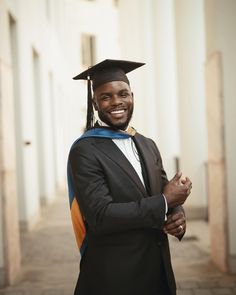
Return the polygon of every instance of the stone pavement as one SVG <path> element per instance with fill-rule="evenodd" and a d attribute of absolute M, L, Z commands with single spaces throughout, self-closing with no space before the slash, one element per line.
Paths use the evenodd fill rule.
<path fill-rule="evenodd" d="M 222 273 L 210 262 L 210 244 L 208 232 L 208 224 L 203 221 L 188 221 L 187 226 L 187 231 L 183 240 L 180 242 L 173 237 L 170 237 L 170 241 L 172 261 L 178 288 L 177 295 L 231 295 L 236 294 L 236 275 L 232 276 Z"/>
<path fill-rule="evenodd" d="M 32 232 L 21 234 L 22 258 L 22 270 L 16 283 L 12 286 L 0 290 L 0 295 L 72 295 L 78 272 L 79 264 L 79 255 L 76 246 L 69 213 L 67 196 L 65 192 L 64 196 L 59 196 L 55 203 L 42 210 L 42 218 Z M 192 221 L 188 223 L 188 228 L 186 236 L 181 243 L 174 238 L 170 238 L 173 265 L 177 281 L 178 291 L 178 295 L 219 295 L 236 294 L 236 276 L 231 276 L 220 273 L 211 263 L 209 259 L 209 243 L 207 223 L 200 221 Z"/>

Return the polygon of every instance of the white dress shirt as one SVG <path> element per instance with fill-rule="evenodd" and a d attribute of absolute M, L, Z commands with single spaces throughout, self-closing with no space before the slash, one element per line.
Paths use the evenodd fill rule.
<path fill-rule="evenodd" d="M 134 142 L 133 141 L 131 137 L 123 139 L 112 139 L 112 140 L 117 146 L 125 156 L 131 164 L 135 170 L 139 177 L 145 188 L 146 189 L 144 180 L 143 178 L 141 165 L 139 155 Z M 166 197 L 162 194 L 164 198 L 165 202 L 165 208 L 166 208 L 165 212 L 167 213 L 168 209 L 167 200 L 166 202 Z M 102 126 L 107 126 L 108 128 L 108 125 L 103 122 L 99 121 L 99 125 Z M 167 219 L 166 215 L 165 217 L 165 221 Z"/>
<path fill-rule="evenodd" d="M 135 145 L 131 137 L 130 138 L 124 139 L 112 139 L 113 141 L 126 157 L 129 161 L 135 170 L 144 186 L 145 188 L 144 178 L 143 180 L 142 170 L 138 153 Z"/>

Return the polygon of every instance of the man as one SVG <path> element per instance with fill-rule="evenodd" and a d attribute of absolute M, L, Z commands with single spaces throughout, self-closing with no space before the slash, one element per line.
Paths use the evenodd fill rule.
<path fill-rule="evenodd" d="M 164 171 L 160 154 L 154 142 L 138 133 L 129 126 L 133 111 L 133 95 L 126 74 L 144 64 L 115 60 L 105 60 L 77 76 L 73 79 L 88 79 L 88 107 L 86 131 L 72 146 L 69 156 L 68 167 L 68 178 L 72 219 L 77 241 L 81 251 L 80 272 L 74 295 L 171 295 L 176 294 L 176 287 L 170 259 L 170 255 L 167 234 L 172 234 L 181 240 L 186 228 L 184 212 L 181 206 L 190 193 L 192 185 L 188 178 L 181 179 L 181 173 L 177 173 L 173 179 L 169 182 Z M 97 111 L 99 119 L 94 125 L 93 108 Z M 91 82 L 93 90 L 93 97 L 91 91 Z"/>

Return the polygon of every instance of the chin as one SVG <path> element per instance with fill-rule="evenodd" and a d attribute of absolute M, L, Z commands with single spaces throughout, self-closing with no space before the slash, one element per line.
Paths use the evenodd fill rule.
<path fill-rule="evenodd" d="M 109 118 L 108 117 L 103 115 L 103 113 L 99 112 L 101 113 L 98 113 L 100 120 L 102 121 L 108 125 L 113 129 L 118 130 L 125 130 L 128 126 L 132 116 L 132 112 L 130 116 L 122 119 L 123 120 L 117 121 L 113 120 Z"/>
<path fill-rule="evenodd" d="M 109 124 L 109 125 L 114 128 L 124 130 L 128 127 L 130 120 L 130 118 L 126 118 L 122 120 L 113 121 L 112 119 Z"/>

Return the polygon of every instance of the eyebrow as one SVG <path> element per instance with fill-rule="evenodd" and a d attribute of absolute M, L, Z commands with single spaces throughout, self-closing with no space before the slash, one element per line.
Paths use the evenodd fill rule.
<path fill-rule="evenodd" d="M 111 92 L 103 92 L 99 94 L 99 96 L 106 95 L 111 95 Z"/>
<path fill-rule="evenodd" d="M 118 93 L 126 91 L 129 92 L 129 89 L 125 88 L 122 88 L 124 89 L 119 89 L 121 90 L 117 91 Z M 110 94 L 113 93 L 108 91 L 106 92 L 102 92 L 98 95 Z"/>

